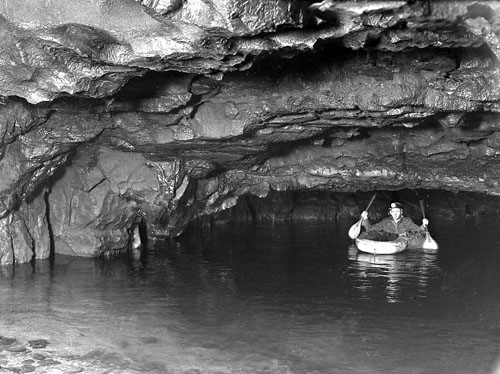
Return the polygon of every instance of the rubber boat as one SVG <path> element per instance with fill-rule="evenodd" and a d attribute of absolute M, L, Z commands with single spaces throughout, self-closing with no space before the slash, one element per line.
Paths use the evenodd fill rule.
<path fill-rule="evenodd" d="M 388 241 L 370 239 L 368 235 L 363 235 L 366 233 L 362 233 L 355 241 L 356 247 L 361 251 L 367 253 L 384 255 L 389 254 L 395 254 L 400 253 L 409 248 L 413 249 L 422 248 L 425 240 L 425 237 L 418 235 L 407 237 L 399 237 L 393 240 L 386 240 Z"/>

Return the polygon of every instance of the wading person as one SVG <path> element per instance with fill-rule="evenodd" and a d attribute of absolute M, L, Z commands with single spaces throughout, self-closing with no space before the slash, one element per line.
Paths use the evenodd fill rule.
<path fill-rule="evenodd" d="M 368 218 L 368 211 L 363 211 L 361 215 L 362 220 L 362 224 L 366 231 L 363 235 L 364 238 L 373 240 L 386 241 L 394 240 L 400 236 L 404 236 L 408 237 L 417 235 L 418 236 L 425 236 L 426 230 L 429 223 L 428 219 L 423 218 L 421 227 L 414 223 L 412 219 L 403 215 L 403 205 L 397 202 L 393 202 L 390 206 L 389 211 L 389 217 L 384 218 L 379 222 L 375 224 L 371 224 Z"/>

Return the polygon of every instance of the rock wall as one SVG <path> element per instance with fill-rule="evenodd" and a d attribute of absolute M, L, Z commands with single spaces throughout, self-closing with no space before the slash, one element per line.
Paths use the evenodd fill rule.
<path fill-rule="evenodd" d="M 232 0 L 184 1 L 108 0 L 100 1 L 22 0 L 0 4 L 0 216 L 0 261 L 2 265 L 49 257 L 53 252 L 90 257 L 122 252 L 129 246 L 131 231 L 139 224 L 152 236 L 178 236 L 196 218 L 223 212 L 245 199 L 244 216 L 270 218 L 268 204 L 276 203 L 285 217 L 324 218 L 356 216 L 359 209 L 353 197 L 339 205 L 339 196 L 363 196 L 373 191 L 436 190 L 479 194 L 493 198 L 500 194 L 500 112 L 499 35 L 500 5 L 494 1 L 244 1 Z M 317 210 L 319 196 L 325 197 L 323 204 L 333 209 Z"/>

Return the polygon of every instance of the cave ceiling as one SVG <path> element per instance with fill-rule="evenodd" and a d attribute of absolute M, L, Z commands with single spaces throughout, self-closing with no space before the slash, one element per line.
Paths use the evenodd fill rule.
<path fill-rule="evenodd" d="M 28 230 L 31 240 L 60 240 L 62 252 L 72 254 L 78 241 L 92 256 L 102 243 L 124 244 L 119 235 L 140 217 L 146 217 L 168 234 L 181 232 L 191 218 L 231 207 L 241 194 L 267 195 L 270 190 L 316 190 L 340 192 L 411 189 L 438 189 L 500 195 L 500 87 L 499 83 L 500 31 L 500 4 L 495 1 L 423 1 L 169 0 L 14 0 L 0 3 L 0 168 L 2 175 L 0 182 L 0 248 L 9 246 L 9 229 Z M 47 256 L 47 249 L 34 256 Z"/>

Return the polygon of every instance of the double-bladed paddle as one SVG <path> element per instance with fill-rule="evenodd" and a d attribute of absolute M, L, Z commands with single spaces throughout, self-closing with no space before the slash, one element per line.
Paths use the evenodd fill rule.
<path fill-rule="evenodd" d="M 356 223 L 352 225 L 348 232 L 348 234 L 351 239 L 355 239 L 359 236 L 361 229 L 363 218 L 360 218 L 360 220 L 356 222 Z M 368 210 L 372 204 L 375 199 L 376 195 L 376 193 L 374 193 L 365 211 L 369 211 Z"/>

